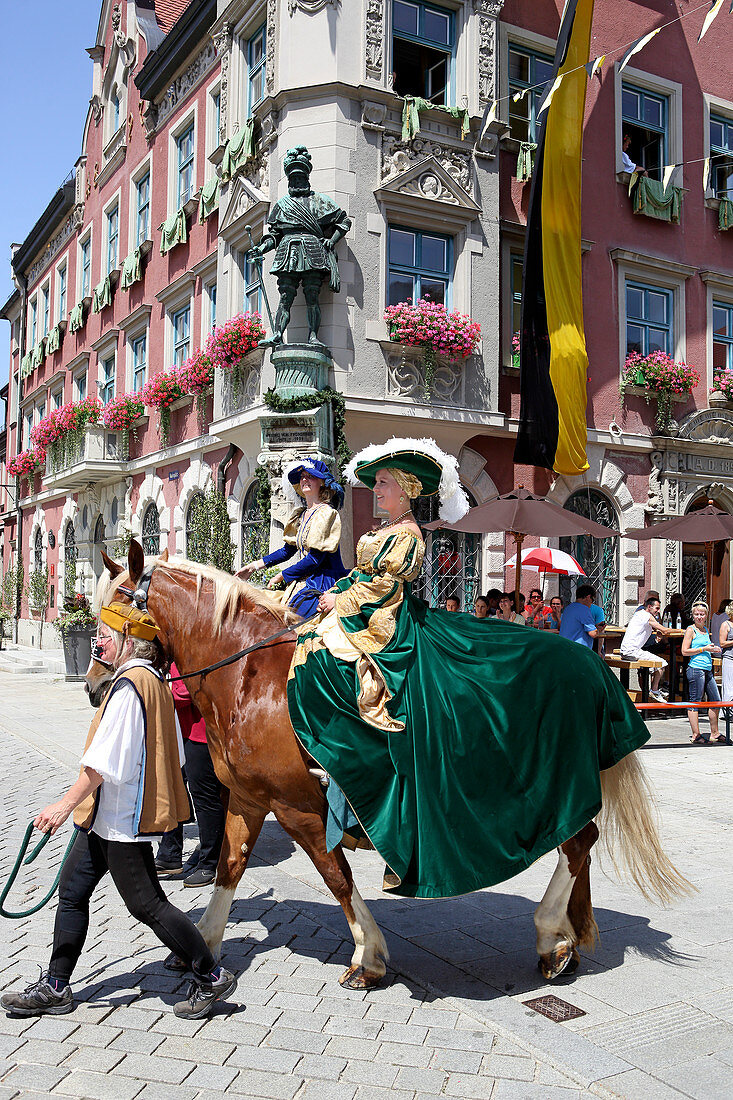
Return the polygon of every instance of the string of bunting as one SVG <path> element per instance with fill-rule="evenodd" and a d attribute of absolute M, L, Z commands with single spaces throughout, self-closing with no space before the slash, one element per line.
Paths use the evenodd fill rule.
<path fill-rule="evenodd" d="M 697 41 L 700 42 L 721 10 L 724 0 L 708 0 L 647 33 L 633 42 L 608 50 L 587 63 L 557 76 L 544 98 L 538 110 L 538 119 L 549 107 L 554 95 L 565 77 L 584 68 L 590 78 L 601 73 L 603 65 L 607 58 L 624 51 L 619 64 L 619 72 L 624 70 L 632 58 L 636 55 L 663 30 L 702 9 L 709 8 Z M 500 103 L 510 101 L 519 102 L 527 96 L 530 92 L 544 87 L 544 83 L 536 83 L 510 95 L 492 100 L 486 106 L 482 120 L 479 140 L 483 139 L 491 123 L 495 121 Z M 667 183 L 674 169 L 690 162 L 681 162 L 670 166 L 665 166 L 665 175 L 669 169 Z M 731 0 L 729 14 L 733 12 L 733 0 Z"/>

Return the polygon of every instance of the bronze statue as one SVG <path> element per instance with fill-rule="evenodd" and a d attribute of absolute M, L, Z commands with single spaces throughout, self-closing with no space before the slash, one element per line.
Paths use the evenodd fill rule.
<path fill-rule="evenodd" d="M 261 277 L 261 256 L 273 249 L 277 250 L 270 271 L 277 276 L 280 298 L 271 338 L 261 341 L 260 346 L 274 346 L 282 343 L 298 287 L 302 283 L 306 303 L 309 334 L 307 342 L 321 346 L 318 335 L 321 319 L 319 300 L 322 285 L 327 280 L 331 291 L 339 292 L 340 282 L 335 246 L 348 232 L 352 221 L 327 195 L 311 191 L 309 179 L 312 168 L 312 159 L 306 147 L 298 146 L 287 151 L 284 162 L 289 194 L 275 203 L 268 222 L 269 230 L 258 246 L 250 250 L 249 259 L 256 263 Z"/>

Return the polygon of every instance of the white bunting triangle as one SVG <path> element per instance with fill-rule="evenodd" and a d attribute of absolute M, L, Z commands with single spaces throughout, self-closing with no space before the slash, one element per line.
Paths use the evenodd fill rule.
<path fill-rule="evenodd" d="M 628 193 L 630 196 L 633 189 L 639 178 L 639 173 L 635 169 L 630 176 Z"/>
<path fill-rule="evenodd" d="M 542 103 L 537 113 L 537 117 L 538 117 L 549 108 L 553 97 L 555 93 L 560 86 L 562 82 L 564 74 L 561 74 L 556 77 L 554 82 Z"/>
<path fill-rule="evenodd" d="M 699 43 L 718 14 L 723 4 L 723 0 L 713 0 L 711 7 L 705 18 L 698 40 Z M 730 9 L 733 10 L 733 3 Z"/>
<path fill-rule="evenodd" d="M 494 120 L 495 122 L 498 105 L 498 100 L 493 100 L 485 109 L 479 136 L 479 142 L 483 139 L 489 127 Z"/>
<path fill-rule="evenodd" d="M 632 57 L 643 49 L 659 32 L 663 28 L 657 28 L 644 36 L 631 45 L 624 55 L 619 65 L 619 73 L 624 69 Z"/>
<path fill-rule="evenodd" d="M 513 94 L 512 99 L 515 103 L 519 102 L 529 94 L 529 87 L 518 92 Z"/>
<path fill-rule="evenodd" d="M 666 192 L 672 177 L 677 167 L 677 164 L 671 164 L 664 167 L 662 183 L 663 189 Z"/>
<path fill-rule="evenodd" d="M 703 170 L 703 190 L 706 195 L 709 186 L 710 174 L 710 158 L 708 157 L 704 159 Z"/>

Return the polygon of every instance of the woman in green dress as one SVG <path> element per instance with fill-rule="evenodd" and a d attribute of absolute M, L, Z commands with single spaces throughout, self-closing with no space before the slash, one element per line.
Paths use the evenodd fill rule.
<path fill-rule="evenodd" d="M 616 679 L 594 653 L 555 636 L 515 630 L 514 624 L 433 610 L 409 591 L 421 568 L 425 545 L 409 506 L 412 498 L 439 493 L 441 518 L 454 523 L 469 507 L 458 479 L 457 464 L 430 440 L 396 439 L 367 448 L 353 459 L 346 476 L 371 488 L 388 518 L 358 541 L 356 567 L 320 598 L 321 621 L 300 628 L 288 684 L 289 715 L 300 742 L 334 781 L 329 789 L 329 844 L 337 843 L 351 810 L 358 824 L 352 834 L 366 836 L 388 864 L 384 887 L 406 896 L 433 897 L 453 896 L 503 882 L 576 833 L 599 812 L 601 804 L 600 773 L 648 740 L 648 732 Z"/>

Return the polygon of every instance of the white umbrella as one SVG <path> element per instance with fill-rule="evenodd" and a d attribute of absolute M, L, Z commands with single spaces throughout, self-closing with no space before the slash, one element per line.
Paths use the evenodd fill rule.
<path fill-rule="evenodd" d="M 542 572 L 568 576 L 586 576 L 585 572 L 577 561 L 568 553 L 549 547 L 536 547 L 521 550 L 521 561 L 522 567 L 535 568 Z M 507 568 L 516 568 L 517 560 L 517 554 L 505 563 Z"/>

